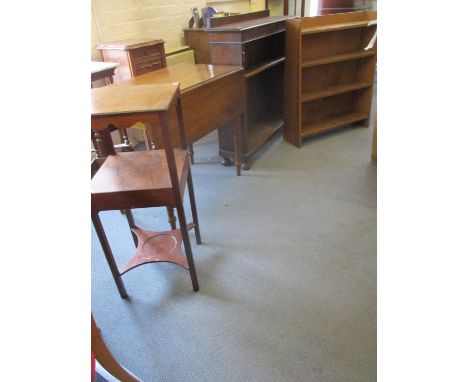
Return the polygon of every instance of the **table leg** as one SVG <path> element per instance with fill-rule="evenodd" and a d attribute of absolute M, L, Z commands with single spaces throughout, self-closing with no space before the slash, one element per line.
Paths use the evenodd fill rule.
<path fill-rule="evenodd" d="M 193 146 L 192 144 L 188 146 L 188 150 L 187 150 L 189 155 L 190 161 L 190 162 L 193 166 L 194 162 L 194 155 Z"/>
<path fill-rule="evenodd" d="M 234 140 L 235 154 L 235 158 L 237 174 L 239 177 L 241 174 L 241 162 L 242 146 L 242 142 L 241 138 L 243 125 L 245 123 L 244 114 L 241 114 L 238 119 L 236 125 L 234 129 Z"/>
<path fill-rule="evenodd" d="M 168 221 L 172 230 L 175 230 L 176 228 L 176 220 L 177 220 L 174 214 L 174 211 L 172 207 L 166 206 L 168 218 Z"/>

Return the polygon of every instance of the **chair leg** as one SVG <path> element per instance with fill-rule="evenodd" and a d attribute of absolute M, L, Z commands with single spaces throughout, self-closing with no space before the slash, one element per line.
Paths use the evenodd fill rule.
<path fill-rule="evenodd" d="M 195 266 L 192 253 L 190 241 L 188 233 L 187 226 L 184 209 L 182 204 L 178 203 L 177 207 L 177 211 L 179 219 L 180 228 L 184 245 L 186 255 L 193 288 L 194 291 L 199 291 L 199 286 Z"/>
<path fill-rule="evenodd" d="M 195 232 L 196 240 L 197 244 L 201 244 L 201 237 L 198 219 L 197 211 L 196 207 L 195 196 L 193 187 L 193 183 L 191 173 L 191 169 L 189 169 L 187 178 L 187 182 L 189 194 L 191 209 L 192 214 L 193 222 L 195 225 L 194 230 L 195 228 Z"/>
<path fill-rule="evenodd" d="M 166 210 L 167 208 L 168 221 L 172 230 L 174 230 L 178 227 L 176 227 L 176 222 L 177 220 L 174 214 L 174 211 L 172 207 L 168 207 L 167 205 Z"/>
<path fill-rule="evenodd" d="M 125 289 L 121 276 L 114 258 L 109 244 L 99 217 L 97 213 L 95 214 L 91 214 L 93 224 L 100 242 L 107 261 L 121 297 L 125 299 L 128 295 Z"/>
<path fill-rule="evenodd" d="M 136 226 L 133 215 L 131 209 L 125 209 L 127 210 L 123 210 L 128 222 L 130 228 L 132 228 L 136 227 Z M 136 248 L 138 245 L 138 239 L 137 237 L 131 229 L 132 238 Z"/>
<path fill-rule="evenodd" d="M 123 151 L 134 151 L 132 145 L 131 147 L 130 141 L 128 135 L 127 129 L 125 128 L 121 128 L 123 129 L 118 129 L 118 131 L 121 143 L 125 145 L 126 147 L 127 148 Z"/>

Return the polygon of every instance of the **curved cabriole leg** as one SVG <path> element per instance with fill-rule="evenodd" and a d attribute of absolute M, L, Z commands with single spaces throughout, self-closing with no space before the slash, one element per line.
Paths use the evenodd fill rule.
<path fill-rule="evenodd" d="M 105 256 L 118 289 L 121 297 L 126 299 L 128 296 L 123 283 L 121 276 L 114 258 L 109 244 L 99 217 L 97 213 L 91 215 L 93 224 L 102 247 Z"/>

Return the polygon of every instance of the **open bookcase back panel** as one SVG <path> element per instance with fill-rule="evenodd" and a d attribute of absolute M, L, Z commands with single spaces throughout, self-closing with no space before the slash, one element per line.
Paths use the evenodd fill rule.
<path fill-rule="evenodd" d="M 267 116 L 281 114 L 283 107 L 283 96 L 282 98 L 284 64 L 280 64 L 253 77 L 249 78 L 246 82 L 246 101 L 249 106 L 247 117 L 247 124 L 250 126 L 263 119 Z"/>
<path fill-rule="evenodd" d="M 302 37 L 302 62 L 308 61 L 328 56 L 349 53 L 358 51 L 363 49 L 363 46 L 361 49 L 361 35 L 362 31 L 359 29 L 354 29 L 350 30 L 343 30 L 331 32 L 324 34 L 317 34 L 307 35 Z"/>
<path fill-rule="evenodd" d="M 244 66 L 247 72 L 252 66 L 254 66 L 284 57 L 285 33 L 278 33 L 265 38 L 247 43 L 244 46 Z"/>
<path fill-rule="evenodd" d="M 303 126 L 307 126 L 313 123 L 315 123 L 335 115 L 353 111 L 354 101 L 351 93 L 349 93 L 321 99 L 303 105 L 302 112 L 302 120 Z"/>
<path fill-rule="evenodd" d="M 372 87 L 365 89 L 355 92 L 359 94 L 359 97 L 355 97 L 353 100 L 352 108 L 358 112 L 365 114 L 368 116 L 370 115 L 372 103 L 373 91 L 374 91 Z"/>
<path fill-rule="evenodd" d="M 374 81 L 375 69 L 376 63 L 376 59 L 377 57 L 375 55 L 364 59 L 356 60 L 357 64 L 356 75 L 356 79 L 360 81 L 369 82 L 373 83 Z"/>
<path fill-rule="evenodd" d="M 321 89 L 329 86 L 347 83 L 355 82 L 359 80 L 357 77 L 358 70 L 358 63 L 355 61 L 348 61 L 330 65 L 326 65 L 308 68 L 302 72 L 302 94 Z"/>

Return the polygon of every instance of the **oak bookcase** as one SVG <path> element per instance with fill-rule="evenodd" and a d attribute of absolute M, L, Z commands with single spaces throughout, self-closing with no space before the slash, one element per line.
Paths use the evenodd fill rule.
<path fill-rule="evenodd" d="M 354 123 L 368 127 L 371 107 L 376 60 L 376 44 L 374 36 L 377 27 L 376 12 L 352 12 L 346 13 L 286 20 L 284 116 L 284 139 L 297 147 L 301 147 L 302 139 L 333 129 Z"/>

